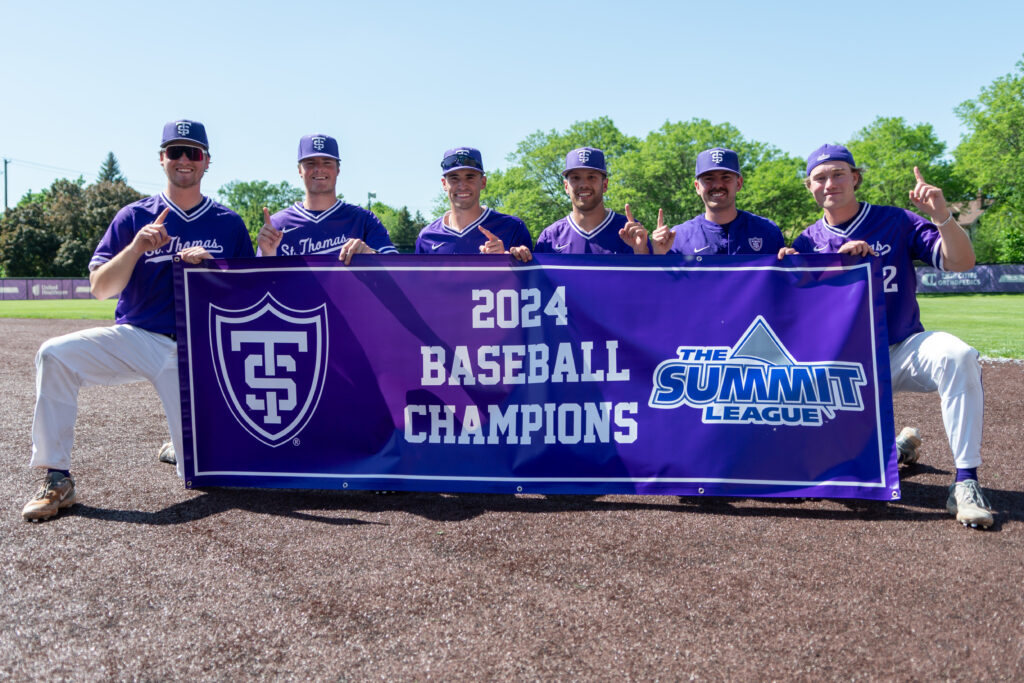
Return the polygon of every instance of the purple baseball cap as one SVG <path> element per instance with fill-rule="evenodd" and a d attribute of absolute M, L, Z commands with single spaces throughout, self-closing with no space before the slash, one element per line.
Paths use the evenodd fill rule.
<path fill-rule="evenodd" d="M 443 176 L 454 171 L 465 169 L 478 170 L 482 175 L 484 171 L 481 152 L 475 148 L 465 147 L 451 149 L 446 151 L 441 163 L 442 173 Z"/>
<path fill-rule="evenodd" d="M 300 138 L 298 150 L 298 161 L 313 157 L 327 157 L 332 158 L 340 162 L 339 147 L 335 138 L 322 134 L 311 134 Z"/>
<path fill-rule="evenodd" d="M 563 176 L 572 170 L 582 168 L 596 170 L 607 176 L 605 157 L 602 150 L 590 147 L 583 147 L 567 152 L 565 169 L 562 173 Z"/>
<path fill-rule="evenodd" d="M 712 148 L 703 151 L 698 154 L 695 167 L 695 177 L 699 177 L 703 174 L 711 171 L 722 170 L 731 172 L 741 176 L 737 152 L 723 148 Z"/>
<path fill-rule="evenodd" d="M 845 147 L 841 145 L 836 145 L 824 144 L 813 152 L 807 158 L 807 162 L 806 173 L 808 177 L 816 166 L 826 162 L 832 162 L 836 161 L 848 163 L 853 168 L 857 168 L 852 153 Z"/>
<path fill-rule="evenodd" d="M 198 145 L 207 150 L 209 149 L 207 136 L 203 124 L 195 121 L 183 119 L 169 122 L 164 125 L 161 146 L 161 150 L 171 144 L 184 142 Z"/>

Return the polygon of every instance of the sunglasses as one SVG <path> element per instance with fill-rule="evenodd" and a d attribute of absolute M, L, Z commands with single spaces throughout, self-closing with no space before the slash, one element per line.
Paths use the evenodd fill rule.
<path fill-rule="evenodd" d="M 173 145 L 165 148 L 164 152 L 167 158 L 171 160 L 177 160 L 184 155 L 189 160 L 195 162 L 203 161 L 205 153 L 203 149 L 191 146 Z"/>
<path fill-rule="evenodd" d="M 445 157 L 441 163 L 441 167 L 444 172 L 458 167 L 469 167 L 477 169 L 481 171 L 483 170 L 482 164 L 469 154 L 464 153 L 461 153 Z"/>

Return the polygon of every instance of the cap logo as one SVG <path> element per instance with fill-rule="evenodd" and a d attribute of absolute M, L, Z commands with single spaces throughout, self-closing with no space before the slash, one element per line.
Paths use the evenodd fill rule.
<path fill-rule="evenodd" d="M 823 153 L 817 157 L 817 160 L 820 161 L 830 158 L 831 155 L 828 153 Z"/>
<path fill-rule="evenodd" d="M 312 144 L 313 148 L 317 151 L 322 151 L 325 146 L 325 138 L 321 136 L 314 136 L 312 139 Z"/>
<path fill-rule="evenodd" d="M 722 162 L 724 158 L 724 154 L 722 150 L 717 150 L 711 150 L 710 156 L 713 162 L 717 164 Z"/>
<path fill-rule="evenodd" d="M 583 163 L 587 163 L 591 155 L 591 150 L 579 150 L 577 154 L 580 162 Z"/>
<path fill-rule="evenodd" d="M 190 131 L 190 123 L 187 121 L 180 121 L 176 123 L 176 128 L 178 135 L 188 136 Z"/>

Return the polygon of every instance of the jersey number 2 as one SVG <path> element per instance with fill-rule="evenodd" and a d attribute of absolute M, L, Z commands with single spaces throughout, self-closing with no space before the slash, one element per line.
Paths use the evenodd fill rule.
<path fill-rule="evenodd" d="M 898 292 L 898 285 L 894 281 L 897 274 L 897 268 L 894 266 L 883 266 L 883 291 L 887 293 L 892 292 Z"/>

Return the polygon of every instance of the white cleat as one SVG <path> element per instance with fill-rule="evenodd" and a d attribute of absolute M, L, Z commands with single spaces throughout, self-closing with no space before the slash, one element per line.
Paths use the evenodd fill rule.
<path fill-rule="evenodd" d="M 990 528 L 994 521 L 991 505 L 989 504 L 976 480 L 971 479 L 962 482 L 958 482 L 950 486 L 947 502 L 947 511 L 956 517 L 956 520 L 966 527 L 979 528 Z"/>
<path fill-rule="evenodd" d="M 896 438 L 896 445 L 898 449 L 898 465 L 907 466 L 915 464 L 918 460 L 920 456 L 920 448 L 922 444 L 922 439 L 919 430 L 913 427 L 904 427 Z"/>

